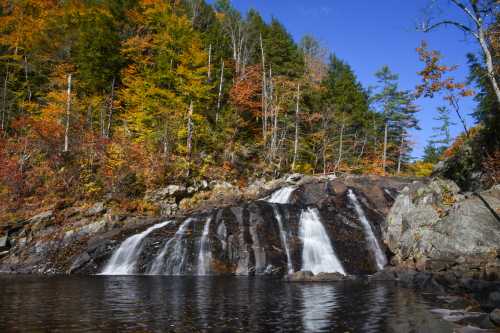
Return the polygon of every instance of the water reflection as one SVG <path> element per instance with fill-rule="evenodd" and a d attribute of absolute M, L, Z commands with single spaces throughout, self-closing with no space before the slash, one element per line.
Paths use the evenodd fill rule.
<path fill-rule="evenodd" d="M 307 332 L 319 332 L 326 329 L 333 324 L 331 321 L 331 315 L 336 307 L 336 299 L 335 286 L 331 284 L 311 284 L 307 285 L 303 285 L 301 289 L 303 301 L 302 319 L 304 327 Z"/>
<path fill-rule="evenodd" d="M 112 277 L 62 277 L 46 279 L 37 277 L 0 277 L 2 288 L 0 295 L 0 332 L 164 332 L 204 332 L 211 331 L 234 332 L 436 332 L 452 332 L 452 327 L 427 310 L 434 306 L 412 292 L 389 285 L 351 283 L 329 284 L 285 284 L 279 280 L 243 278 L 196 277 L 146 277 L 142 276 Z"/>

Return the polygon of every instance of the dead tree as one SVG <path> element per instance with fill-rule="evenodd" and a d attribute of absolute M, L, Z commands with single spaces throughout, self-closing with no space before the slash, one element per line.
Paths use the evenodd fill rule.
<path fill-rule="evenodd" d="M 294 149 L 294 153 L 293 157 L 292 170 L 295 170 L 296 163 L 297 159 L 299 140 L 299 126 L 300 118 L 299 120 L 300 112 L 300 83 L 298 83 L 297 86 L 296 110 L 295 113 L 295 130 Z"/>
<path fill-rule="evenodd" d="M 67 93 L 66 114 L 65 134 L 64 143 L 64 152 L 68 152 L 69 150 L 69 131 L 70 121 L 71 101 L 71 93 L 72 75 L 70 74 L 68 75 L 67 86 Z"/>
<path fill-rule="evenodd" d="M 487 75 L 495 93 L 498 102 L 500 103 L 500 88 L 495 73 L 494 63 L 492 53 L 490 49 L 491 44 L 487 34 L 488 26 L 487 26 L 489 19 L 498 13 L 498 1 L 488 1 L 468 0 L 468 4 L 460 0 L 450 0 L 458 9 L 462 11 L 467 20 L 461 22 L 457 20 L 445 19 L 433 23 L 428 20 L 421 25 L 421 30 L 425 32 L 429 32 L 441 26 L 452 26 L 459 29 L 465 33 L 474 37 L 478 43 L 484 56 L 487 68 Z"/>

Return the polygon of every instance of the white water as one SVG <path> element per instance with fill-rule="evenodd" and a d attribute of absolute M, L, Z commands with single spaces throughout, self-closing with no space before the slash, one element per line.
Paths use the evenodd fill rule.
<path fill-rule="evenodd" d="M 348 193 L 349 199 L 353 205 L 358 216 L 362 224 L 368 244 L 371 250 L 374 255 L 377 266 L 379 269 L 383 269 L 387 263 L 386 257 L 381 248 L 369 222 L 356 196 L 353 191 L 349 188 Z"/>
<path fill-rule="evenodd" d="M 183 267 L 186 253 L 185 245 L 183 240 L 187 229 L 193 220 L 194 219 L 188 218 L 181 225 L 176 233 L 165 245 L 163 249 L 155 259 L 148 273 L 151 275 L 159 275 L 163 274 L 170 275 L 180 275 Z"/>
<path fill-rule="evenodd" d="M 303 210 L 301 214 L 300 220 L 299 235 L 303 241 L 304 247 L 302 257 L 302 271 L 310 271 L 316 274 L 322 272 L 336 272 L 345 275 L 345 272 L 335 253 L 330 240 L 322 223 L 317 209 L 308 208 L 307 210 Z"/>
<path fill-rule="evenodd" d="M 114 253 L 100 274 L 103 275 L 129 275 L 135 273 L 136 264 L 143 248 L 143 240 L 153 231 L 164 227 L 173 222 L 167 221 L 153 226 L 141 233 L 130 237 L 124 241 Z"/>
<path fill-rule="evenodd" d="M 203 276 L 209 274 L 211 265 L 212 255 L 210 248 L 209 237 L 209 233 L 212 217 L 209 217 L 206 222 L 204 228 L 202 236 L 200 243 L 200 248 L 199 252 L 198 259 L 197 275 Z"/>
<path fill-rule="evenodd" d="M 293 273 L 293 266 L 288 241 L 288 237 L 287 233 L 284 229 L 282 219 L 281 212 L 280 214 L 279 209 L 277 206 L 273 205 L 274 214 L 277 222 L 279 226 L 282 244 L 285 250 L 287 258 L 287 266 L 288 272 L 289 274 Z"/>
<path fill-rule="evenodd" d="M 272 193 L 272 195 L 265 201 L 267 201 L 271 203 L 286 204 L 289 202 L 291 194 L 295 191 L 295 187 L 284 187 Z"/>

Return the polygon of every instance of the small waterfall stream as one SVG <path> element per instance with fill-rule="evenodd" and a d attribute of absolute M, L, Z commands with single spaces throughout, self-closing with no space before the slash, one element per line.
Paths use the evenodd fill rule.
<path fill-rule="evenodd" d="M 168 240 L 161 252 L 155 259 L 148 273 L 151 275 L 180 275 L 184 266 L 185 256 L 186 256 L 185 237 L 187 228 L 189 227 L 193 220 L 192 218 L 188 218 L 183 222 L 174 236 L 174 237 Z"/>
<path fill-rule="evenodd" d="M 138 259 L 142 251 L 143 245 L 143 240 L 151 233 L 156 230 L 164 227 L 171 223 L 171 221 L 161 223 L 157 224 L 140 233 L 126 239 L 114 253 L 100 274 L 103 275 L 129 275 L 134 273 Z"/>
<path fill-rule="evenodd" d="M 210 246 L 209 234 L 211 222 L 212 222 L 212 217 L 209 217 L 206 222 L 204 228 L 202 236 L 200 243 L 200 248 L 199 252 L 198 259 L 197 275 L 201 276 L 210 274 L 210 269 L 212 257 Z"/>
<path fill-rule="evenodd" d="M 278 207 L 275 205 L 273 205 L 274 214 L 277 222 L 279 226 L 282 244 L 285 250 L 287 258 L 287 270 L 289 274 L 293 273 L 293 267 L 290 250 L 288 242 L 288 235 L 286 231 L 284 229 L 282 217 Z"/>
<path fill-rule="evenodd" d="M 345 272 L 340 262 L 335 253 L 330 240 L 322 223 L 317 209 L 309 208 L 301 212 L 300 220 L 299 235 L 303 241 L 304 247 L 302 257 L 302 271 L 310 271 L 316 274 L 322 272 L 336 272 L 345 275 Z"/>
<path fill-rule="evenodd" d="M 287 270 L 289 274 L 293 272 L 293 266 L 291 258 L 290 250 L 288 242 L 288 235 L 284 228 L 283 223 L 283 219 L 279 209 L 276 204 L 288 204 L 291 196 L 296 189 L 292 187 L 283 187 L 272 194 L 266 202 L 272 203 L 274 214 L 280 230 L 280 234 L 282 245 L 285 250 L 287 258 Z"/>
<path fill-rule="evenodd" d="M 379 244 L 379 243 L 365 214 L 354 192 L 350 188 L 348 191 L 348 197 L 353 205 L 358 216 L 362 224 L 367 240 L 370 250 L 374 255 L 377 266 L 379 269 L 383 269 L 387 263 L 387 259 Z"/>
<path fill-rule="evenodd" d="M 272 203 L 283 204 L 288 204 L 292 193 L 296 190 L 295 189 L 294 187 L 287 186 L 275 191 L 271 195 L 266 201 Z"/>

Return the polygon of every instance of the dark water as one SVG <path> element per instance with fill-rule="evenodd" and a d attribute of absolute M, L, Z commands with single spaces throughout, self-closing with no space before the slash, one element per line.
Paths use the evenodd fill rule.
<path fill-rule="evenodd" d="M 390 284 L 341 283 L 335 284 L 287 284 L 278 280 L 243 278 L 102 277 L 59 277 L 49 278 L 12 276 L 0 278 L 0 332 L 213 332 L 426 332 L 453 332 L 452 326 L 427 310 L 434 307 L 434 303 L 410 290 L 399 288 Z"/>

